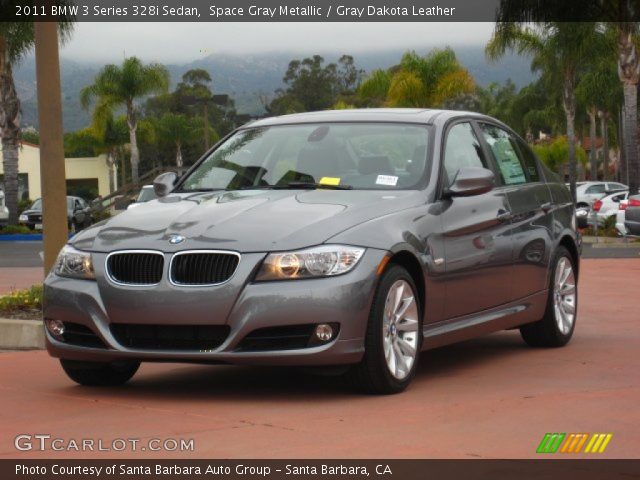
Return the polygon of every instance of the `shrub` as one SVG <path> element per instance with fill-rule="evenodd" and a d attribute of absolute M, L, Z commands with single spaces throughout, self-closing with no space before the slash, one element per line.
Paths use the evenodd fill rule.
<path fill-rule="evenodd" d="M 41 285 L 35 285 L 28 289 L 15 291 L 5 296 L 0 296 L 0 314 L 7 314 L 32 310 L 40 310 L 42 306 L 42 301 L 43 289 Z"/>
<path fill-rule="evenodd" d="M 27 234 L 36 233 L 31 230 L 27 227 L 22 225 L 7 225 L 0 228 L 0 235 L 5 234 Z"/>
<path fill-rule="evenodd" d="M 18 201 L 18 213 L 20 214 L 26 210 L 29 209 L 33 202 L 31 199 L 23 199 Z"/>

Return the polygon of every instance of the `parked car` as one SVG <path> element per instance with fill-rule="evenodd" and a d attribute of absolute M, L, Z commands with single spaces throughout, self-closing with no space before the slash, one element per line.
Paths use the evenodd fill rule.
<path fill-rule="evenodd" d="M 603 196 L 592 204 L 591 211 L 588 216 L 588 220 L 591 225 L 597 224 L 598 226 L 602 226 L 608 218 L 616 216 L 620 206 L 620 202 L 627 199 L 628 195 L 628 191 L 608 193 Z"/>
<path fill-rule="evenodd" d="M 576 205 L 578 208 L 583 207 L 589 207 L 597 200 L 601 198 L 604 194 L 624 190 L 628 190 L 628 186 L 616 182 L 588 181 L 586 182 L 578 182 L 576 185 Z"/>
<path fill-rule="evenodd" d="M 8 222 L 9 213 L 8 209 L 5 204 L 5 196 L 4 192 L 0 189 L 0 226 L 6 225 Z"/>
<path fill-rule="evenodd" d="M 616 215 L 616 228 L 619 234 L 623 236 L 627 235 L 627 230 L 624 224 L 625 222 L 625 215 L 626 209 L 628 205 L 628 199 L 623 199 L 625 200 L 621 200 Z"/>
<path fill-rule="evenodd" d="M 628 234 L 633 235 L 640 235 L 640 195 L 636 195 L 629 197 L 627 205 L 625 212 L 625 217 L 624 224 Z"/>
<path fill-rule="evenodd" d="M 407 387 L 415 373 L 421 351 L 499 330 L 519 328 L 524 341 L 534 347 L 560 347 L 571 339 L 576 324 L 579 237 L 575 229 L 575 208 L 569 192 L 537 159 L 525 142 L 506 125 L 490 117 L 466 112 L 411 109 L 378 109 L 313 112 L 260 120 L 235 130 L 179 179 L 173 172 L 160 175 L 153 184 L 159 199 L 142 208 L 134 208 L 76 235 L 63 249 L 45 282 L 44 305 L 47 347 L 71 379 L 83 385 L 116 385 L 131 379 L 142 361 L 173 361 L 259 365 L 344 366 L 354 383 L 370 392 L 395 393 Z"/>
<path fill-rule="evenodd" d="M 67 209 L 68 227 L 70 232 L 74 233 L 91 225 L 91 218 L 90 209 L 86 201 L 79 197 L 71 196 L 67 196 Z M 32 205 L 19 216 L 19 223 L 24 225 L 32 229 L 38 230 L 42 230 L 42 198 L 37 198 Z"/>
<path fill-rule="evenodd" d="M 144 203 L 157 198 L 152 185 L 144 185 L 141 189 L 135 201 L 127 206 L 128 209 L 137 207 Z"/>

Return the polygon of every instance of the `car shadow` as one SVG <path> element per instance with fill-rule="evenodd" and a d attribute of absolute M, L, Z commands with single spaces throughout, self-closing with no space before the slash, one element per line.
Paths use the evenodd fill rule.
<path fill-rule="evenodd" d="M 255 367 L 220 365 L 167 364 L 162 368 L 148 364 L 143 364 L 138 374 L 125 386 L 114 388 L 69 387 L 65 393 L 90 393 L 100 396 L 100 392 L 118 393 L 131 399 L 196 400 L 213 400 L 240 402 L 254 402 L 258 399 L 263 400 L 285 399 L 289 402 L 293 401 L 342 399 L 350 397 L 365 397 L 352 386 L 347 377 L 321 373 L 313 370 L 288 367 Z M 422 353 L 412 387 L 407 393 L 419 390 L 421 385 L 427 386 L 435 380 L 455 376 L 464 377 L 466 371 L 493 362 L 509 362 L 509 358 L 515 355 L 524 355 L 534 350 L 527 347 L 516 332 L 502 332 L 495 334 L 428 351 Z"/>

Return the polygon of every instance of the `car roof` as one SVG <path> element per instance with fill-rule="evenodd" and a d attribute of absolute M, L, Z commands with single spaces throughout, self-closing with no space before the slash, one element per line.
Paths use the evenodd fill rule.
<path fill-rule="evenodd" d="M 433 124 L 439 122 L 443 123 L 453 118 L 460 117 L 471 117 L 488 120 L 502 124 L 503 123 L 488 116 L 473 112 L 415 108 L 372 108 L 370 109 L 356 109 L 332 110 L 298 113 L 266 118 L 251 122 L 240 128 L 280 125 L 331 122 L 379 122 L 404 123 Z"/>

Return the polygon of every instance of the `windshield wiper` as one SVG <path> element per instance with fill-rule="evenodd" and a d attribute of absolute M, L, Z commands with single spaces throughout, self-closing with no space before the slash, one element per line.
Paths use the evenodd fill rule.
<path fill-rule="evenodd" d="M 311 182 L 287 182 L 289 183 L 272 186 L 275 189 L 322 189 L 345 190 L 350 190 L 354 188 L 350 185 L 334 185 L 321 183 Z"/>

